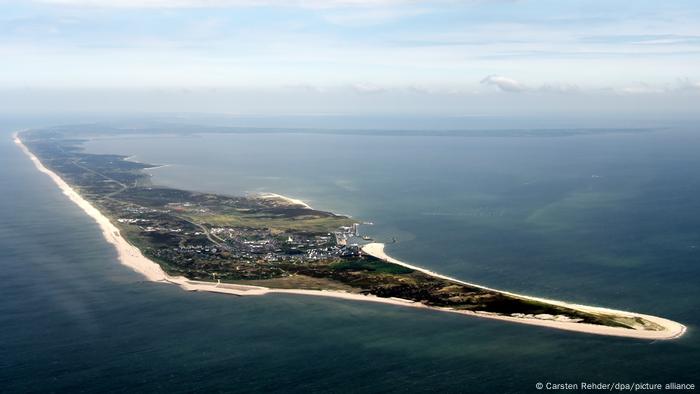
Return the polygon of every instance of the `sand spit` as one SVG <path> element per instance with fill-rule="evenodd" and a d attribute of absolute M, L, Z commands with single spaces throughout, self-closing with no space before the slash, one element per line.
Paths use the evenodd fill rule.
<path fill-rule="evenodd" d="M 301 200 L 292 198 L 278 194 L 274 193 L 270 193 L 266 192 L 267 193 L 260 193 L 255 195 L 255 197 L 263 199 L 281 200 L 291 205 L 296 205 L 303 206 L 304 208 L 313 209 L 308 204 Z"/>
<path fill-rule="evenodd" d="M 174 277 L 165 273 L 159 265 L 145 257 L 138 248 L 130 244 L 121 235 L 119 229 L 110 222 L 108 218 L 81 196 L 56 174 L 45 167 L 35 155 L 30 152 L 15 132 L 14 141 L 31 160 L 39 171 L 49 176 L 59 187 L 66 196 L 97 222 L 105 239 L 116 248 L 121 263 L 139 273 L 150 281 L 175 284 L 188 291 L 203 291 L 243 296 L 273 294 L 292 294 L 329 297 L 358 301 L 373 302 L 435 310 L 472 316 L 594 334 L 628 337 L 653 340 L 677 338 L 685 332 L 686 327 L 678 323 L 658 317 L 582 305 L 570 304 L 564 302 L 519 295 L 457 280 L 394 259 L 384 253 L 384 243 L 371 243 L 362 248 L 366 254 L 438 277 L 455 281 L 465 284 L 519 297 L 550 303 L 592 313 L 601 312 L 618 314 L 633 317 L 642 317 L 665 327 L 663 331 L 645 331 L 561 321 L 503 316 L 486 313 L 459 311 L 447 308 L 429 307 L 417 302 L 396 298 L 388 298 L 337 291 L 280 289 L 272 289 L 264 287 L 199 281 L 190 280 L 181 276 Z M 271 193 L 265 193 L 259 197 L 282 199 L 292 204 L 311 208 L 302 201 Z"/>
<path fill-rule="evenodd" d="M 428 270 L 424 268 L 409 264 L 394 258 L 384 253 L 384 243 L 369 243 L 362 248 L 363 252 L 367 254 L 388 262 L 399 265 L 425 273 L 429 275 L 457 282 L 466 285 L 525 299 L 547 303 L 589 313 L 599 313 L 612 314 L 627 317 L 640 317 L 660 325 L 665 330 L 657 331 L 646 331 L 569 322 L 564 322 L 540 319 L 490 315 L 489 318 L 511 321 L 528 324 L 532 324 L 570 330 L 597 334 L 623 336 L 651 339 L 671 339 L 679 337 L 684 334 L 687 328 L 682 324 L 663 318 L 631 312 L 591 306 L 575 304 L 554 300 L 530 296 L 499 290 L 476 284 L 463 281 Z M 458 311 L 452 311 L 458 313 L 474 314 L 482 316 L 484 313 L 474 313 Z"/>

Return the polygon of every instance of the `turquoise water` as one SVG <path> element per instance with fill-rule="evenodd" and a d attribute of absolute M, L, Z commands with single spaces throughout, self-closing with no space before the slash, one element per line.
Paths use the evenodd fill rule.
<path fill-rule="evenodd" d="M 700 261 L 700 162 L 700 135 L 689 129 L 653 132 L 555 137 L 405 137 L 400 135 L 364 136 L 337 134 L 259 134 L 172 136 L 126 136 L 91 141 L 89 151 L 133 155 L 134 159 L 168 166 L 152 170 L 156 183 L 184 188 L 234 194 L 269 191 L 303 199 L 318 208 L 344 213 L 375 224 L 362 230 L 380 240 L 398 239 L 387 250 L 398 258 L 473 282 L 524 293 L 659 315 L 688 324 L 690 333 L 675 342 L 653 342 L 594 336 L 395 307 L 298 296 L 240 298 L 211 294 L 186 293 L 174 287 L 145 282 L 117 262 L 115 252 L 101 238 L 97 226 L 63 196 L 47 177 L 40 175 L 7 137 L 0 142 L 4 202 L 1 206 L 0 253 L 6 283 L 0 289 L 0 383 L 8 392 L 85 391 L 198 391 L 393 392 L 533 392 L 536 381 L 697 383 L 700 342 L 697 338 Z"/>

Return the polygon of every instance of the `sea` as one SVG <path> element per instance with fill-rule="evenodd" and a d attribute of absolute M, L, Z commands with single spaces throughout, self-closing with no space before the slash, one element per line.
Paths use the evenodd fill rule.
<path fill-rule="evenodd" d="M 120 154 L 161 167 L 149 170 L 154 184 L 233 195 L 273 192 L 304 200 L 315 208 L 350 215 L 362 224 L 362 233 L 387 244 L 386 251 L 396 258 L 470 282 L 531 295 L 662 316 L 686 324 L 689 332 L 674 341 L 652 341 L 592 335 L 395 306 L 295 295 L 248 297 L 186 292 L 175 286 L 149 282 L 118 262 L 116 251 L 103 239 L 97 224 L 66 198 L 47 176 L 40 173 L 11 140 L 13 130 L 80 121 L 84 118 L 16 117 L 0 119 L 0 393 L 194 392 L 391 393 L 521 393 L 545 391 L 554 384 L 604 383 L 618 392 L 633 384 L 700 384 L 700 131 L 690 123 L 656 124 L 651 127 L 551 127 L 545 118 L 529 124 L 506 120 L 476 129 L 469 119 L 396 123 L 391 120 L 362 119 L 353 130 L 349 120 L 285 122 L 280 119 L 227 119 L 239 127 L 235 133 L 213 133 L 207 128 L 188 134 L 119 133 L 86 142 L 87 152 Z M 190 124 L 202 118 L 170 119 Z M 292 132 L 280 129 L 289 124 L 297 126 Z"/>

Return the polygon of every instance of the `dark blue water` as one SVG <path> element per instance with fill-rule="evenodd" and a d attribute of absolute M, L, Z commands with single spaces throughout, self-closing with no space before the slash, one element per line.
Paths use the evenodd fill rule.
<path fill-rule="evenodd" d="M 676 341 L 652 342 L 594 336 L 395 307 L 298 296 L 239 298 L 223 295 L 187 293 L 170 286 L 145 282 L 121 265 L 95 225 L 14 147 L 5 129 L 0 140 L 1 192 L 0 262 L 4 279 L 0 291 L 0 383 L 1 392 L 270 391 L 312 392 L 529 392 L 538 381 L 671 382 L 698 383 L 700 344 L 697 335 L 700 268 L 700 159 L 696 153 L 700 140 L 693 131 L 551 138 L 359 137 L 343 135 L 260 135 L 128 138 L 90 143 L 90 150 L 137 155 L 136 159 L 172 166 L 154 170 L 156 183 L 236 194 L 248 191 L 274 191 L 308 200 L 311 204 L 376 222 L 364 230 L 381 239 L 399 238 L 389 250 L 395 256 L 465 279 L 511 290 L 661 315 L 688 324 L 690 333 Z"/>

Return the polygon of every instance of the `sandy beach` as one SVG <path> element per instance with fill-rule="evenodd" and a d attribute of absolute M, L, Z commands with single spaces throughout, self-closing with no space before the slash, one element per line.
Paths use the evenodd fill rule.
<path fill-rule="evenodd" d="M 638 338 L 655 339 L 671 339 L 678 338 L 686 332 L 687 328 L 679 323 L 659 317 L 631 312 L 577 304 L 513 293 L 463 281 L 428 270 L 424 268 L 409 264 L 394 258 L 384 253 L 384 243 L 369 243 L 362 248 L 363 252 L 385 261 L 412 269 L 437 277 L 457 282 L 466 285 L 525 299 L 543 302 L 589 313 L 603 313 L 619 315 L 629 317 L 640 317 L 656 323 L 665 328 L 661 331 L 644 331 L 577 323 L 555 321 L 504 316 L 487 316 L 493 318 L 521 323 L 538 325 L 583 332 L 606 335 L 626 336 Z M 470 312 L 452 311 L 458 313 L 475 314 Z"/>
<path fill-rule="evenodd" d="M 281 200 L 292 205 L 297 205 L 302 206 L 309 209 L 314 209 L 309 205 L 301 200 L 292 198 L 285 196 L 279 194 L 266 192 L 267 193 L 260 193 L 255 196 L 263 199 L 272 199 Z"/>
<path fill-rule="evenodd" d="M 664 327 L 663 331 L 645 331 L 570 322 L 502 316 L 485 313 L 462 311 L 445 308 L 429 307 L 416 302 L 394 298 L 388 298 L 337 291 L 276 289 L 254 286 L 194 281 L 181 276 L 174 277 L 166 274 L 158 264 L 145 257 L 139 249 L 130 244 L 121 235 L 119 229 L 110 222 L 108 218 L 81 196 L 56 174 L 45 167 L 35 155 L 30 152 L 15 132 L 14 140 L 17 145 L 30 159 L 39 171 L 49 176 L 69 199 L 78 206 L 99 225 L 105 239 L 116 248 L 120 263 L 132 269 L 151 281 L 175 284 L 188 291 L 206 291 L 240 296 L 253 295 L 262 295 L 274 293 L 330 297 L 358 301 L 373 302 L 433 310 L 518 323 L 586 333 L 655 340 L 677 338 L 684 334 L 687 328 L 681 324 L 663 318 L 616 310 L 568 303 L 511 293 L 461 281 L 394 259 L 384 253 L 384 243 L 370 243 L 362 249 L 366 254 L 431 275 L 469 285 L 518 297 L 539 301 L 592 313 L 612 313 L 625 316 L 645 318 Z M 278 198 L 293 204 L 311 208 L 302 201 L 271 193 L 263 193 L 261 198 Z"/>

